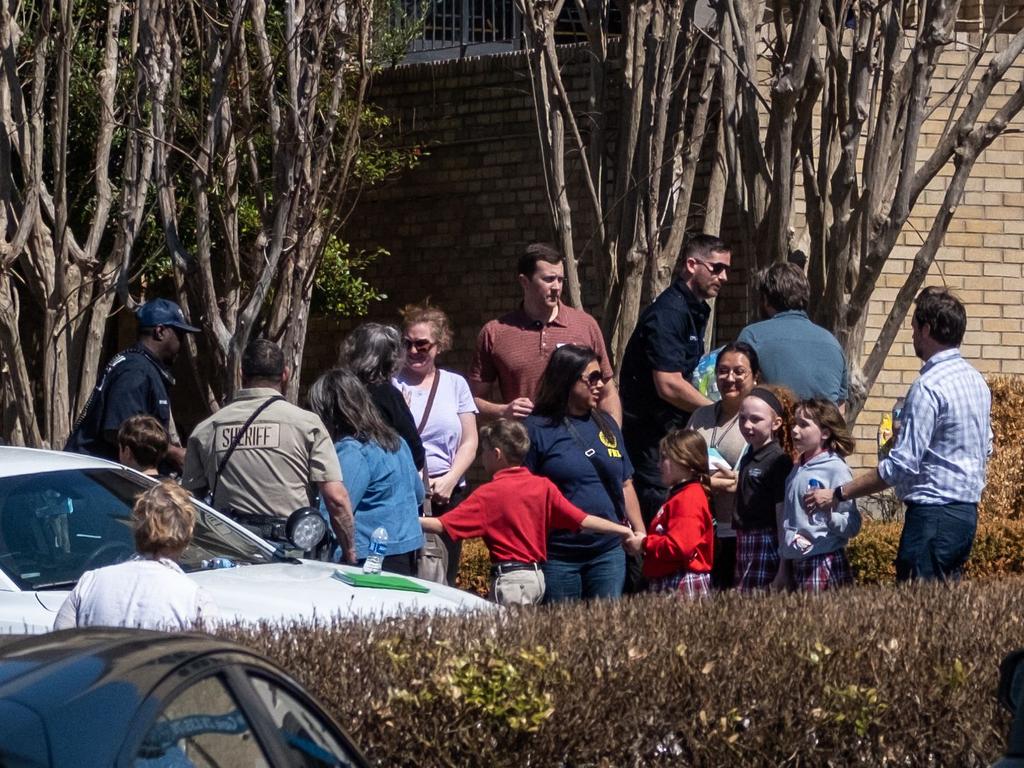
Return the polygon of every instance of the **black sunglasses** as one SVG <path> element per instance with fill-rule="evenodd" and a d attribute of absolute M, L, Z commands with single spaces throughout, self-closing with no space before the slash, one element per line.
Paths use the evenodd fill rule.
<path fill-rule="evenodd" d="M 603 382 L 603 376 L 601 371 L 594 371 L 588 375 L 581 375 L 580 380 L 586 383 L 588 387 L 594 387 Z"/>
<path fill-rule="evenodd" d="M 720 275 L 726 272 L 730 265 L 719 262 L 708 262 L 698 259 L 694 259 L 697 263 L 701 264 L 707 268 L 712 275 Z"/>
<path fill-rule="evenodd" d="M 420 339 L 414 340 L 406 338 L 403 338 L 402 342 L 407 351 L 414 349 L 420 353 L 425 353 L 430 351 L 436 344 L 426 339 Z"/>

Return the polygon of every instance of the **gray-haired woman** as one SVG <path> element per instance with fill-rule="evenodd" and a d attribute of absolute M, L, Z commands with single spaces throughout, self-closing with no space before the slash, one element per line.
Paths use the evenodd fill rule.
<path fill-rule="evenodd" d="M 425 452 L 412 415 L 403 395 L 393 384 L 391 380 L 404 364 L 404 349 L 400 332 L 395 327 L 378 323 L 368 322 L 358 326 L 343 340 L 340 351 L 341 364 L 354 372 L 367 389 L 373 402 L 386 422 L 399 434 L 409 447 L 416 469 L 422 470 L 425 460 Z"/>

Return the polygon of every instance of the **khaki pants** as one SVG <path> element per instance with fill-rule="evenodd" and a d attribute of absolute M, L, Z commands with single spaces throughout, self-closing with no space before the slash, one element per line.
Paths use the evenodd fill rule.
<path fill-rule="evenodd" d="M 541 603 L 545 590 L 544 574 L 539 570 L 519 570 L 498 575 L 491 583 L 491 596 L 499 605 L 536 605 Z"/>

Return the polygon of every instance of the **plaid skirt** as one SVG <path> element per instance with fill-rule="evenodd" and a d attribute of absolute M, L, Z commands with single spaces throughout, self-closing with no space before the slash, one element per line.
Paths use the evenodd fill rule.
<path fill-rule="evenodd" d="M 792 561 L 794 590 L 815 593 L 853 584 L 853 571 L 844 548 L 833 552 L 808 557 Z"/>
<path fill-rule="evenodd" d="M 681 572 L 668 576 L 650 580 L 647 591 L 656 592 L 674 593 L 679 596 L 694 599 L 709 597 L 711 592 L 710 573 Z"/>
<path fill-rule="evenodd" d="M 750 530 L 737 530 L 735 586 L 738 590 L 745 592 L 767 589 L 776 577 L 780 563 L 777 534 L 776 529 L 754 529 Z"/>

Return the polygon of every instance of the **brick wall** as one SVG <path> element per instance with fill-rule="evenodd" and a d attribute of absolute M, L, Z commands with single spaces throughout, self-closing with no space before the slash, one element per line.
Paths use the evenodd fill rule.
<path fill-rule="evenodd" d="M 979 160 L 925 284 L 948 286 L 959 295 L 967 307 L 968 327 L 961 351 L 984 374 L 1024 374 L 1024 327 L 1024 294 L 1022 236 L 1024 232 L 1024 136 L 1011 133 L 996 140 Z M 925 191 L 903 233 L 874 294 L 865 337 L 864 352 L 866 356 L 928 230 L 942 200 L 951 171 L 947 167 Z M 920 363 L 913 353 L 908 318 L 894 344 L 888 362 L 876 381 L 855 432 L 862 449 L 851 463 L 866 467 L 873 463 L 872 447 L 880 417 L 917 377 Z M 933 94 L 943 93 L 952 88 L 970 53 L 966 46 L 948 51 L 936 71 Z M 926 125 L 919 157 L 922 161 L 941 135 L 947 110 L 938 110 Z M 988 118 L 1018 86 L 1024 73 L 1016 66 L 995 91 L 999 97 L 983 117 Z M 1006 40 L 997 40 L 993 49 L 1002 50 Z"/>
<path fill-rule="evenodd" d="M 422 147 L 426 153 L 418 167 L 382 187 L 365 193 L 345 233 L 355 247 L 384 246 L 392 255 L 370 269 L 369 279 L 389 297 L 371 309 L 372 319 L 396 322 L 400 306 L 429 296 L 452 316 L 456 346 L 441 363 L 463 373 L 469 365 L 476 333 L 484 322 L 516 305 L 521 294 L 514 276 L 514 261 L 524 243 L 551 238 L 532 113 L 532 102 L 522 54 L 508 54 L 471 60 L 416 65 L 387 71 L 376 78 L 372 99 L 392 117 L 404 143 Z M 997 140 L 979 163 L 928 281 L 956 289 L 968 306 L 969 328 L 963 351 L 985 373 L 1024 373 L 1022 238 L 1024 234 L 1024 136 L 1012 135 Z M 919 365 L 910 344 L 908 319 L 870 396 L 856 431 L 862 449 L 850 464 L 868 467 L 874 460 L 875 432 L 879 418 L 916 377 Z M 867 321 L 865 355 L 870 348 L 942 197 L 946 177 L 939 177 L 924 195 L 879 283 Z M 304 382 L 335 361 L 338 342 L 353 320 L 320 317 L 312 322 L 304 370 Z M 719 302 L 717 336 L 720 341 L 733 339 L 748 318 L 747 272 L 739 259 Z M 949 88 L 968 52 L 953 52 L 939 67 L 935 93 Z M 582 89 L 582 69 L 567 51 L 565 77 L 570 88 Z M 942 131 L 941 109 L 927 126 L 922 157 Z M 586 307 L 594 312 L 597 298 L 584 271 L 583 288 Z M 586 238 L 586 226 L 577 225 L 577 238 Z M 585 210 L 582 199 L 574 209 Z"/>

